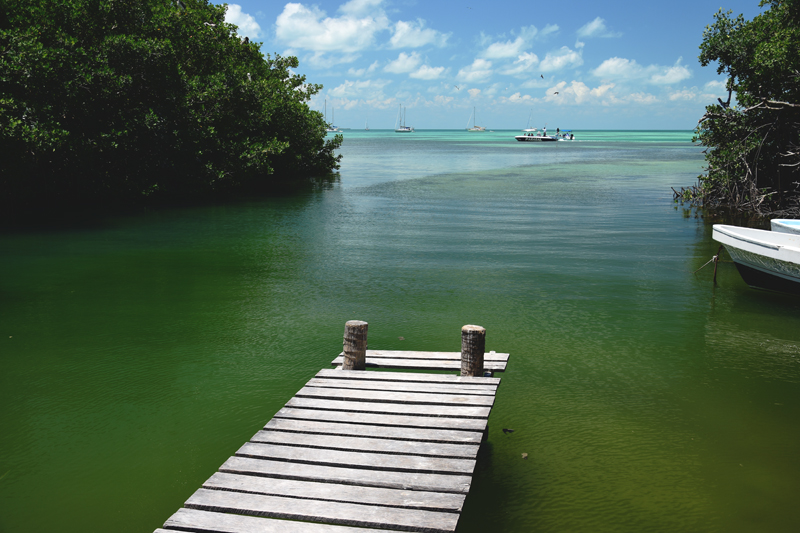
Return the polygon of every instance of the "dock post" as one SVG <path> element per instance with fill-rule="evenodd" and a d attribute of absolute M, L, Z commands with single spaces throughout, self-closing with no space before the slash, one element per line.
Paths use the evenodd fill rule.
<path fill-rule="evenodd" d="M 342 370 L 365 370 L 366 364 L 367 335 L 368 323 L 363 321 L 356 320 L 346 321 L 344 336 L 343 347 L 343 359 Z"/>
<path fill-rule="evenodd" d="M 483 376 L 484 368 L 485 337 L 486 333 L 485 328 L 475 325 L 464 325 L 462 329 L 461 368 L 460 376 L 466 376 L 479 377 Z"/>

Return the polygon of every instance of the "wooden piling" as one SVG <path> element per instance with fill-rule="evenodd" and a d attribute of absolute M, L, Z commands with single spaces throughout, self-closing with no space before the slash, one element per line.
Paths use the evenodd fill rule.
<path fill-rule="evenodd" d="M 342 366 L 342 370 L 365 370 L 366 366 L 367 333 L 368 329 L 368 323 L 363 321 L 355 320 L 346 322 L 344 335 L 343 350 L 344 358 Z"/>
<path fill-rule="evenodd" d="M 467 376 L 478 377 L 483 376 L 484 368 L 485 337 L 486 333 L 485 328 L 475 325 L 466 325 L 462 327 L 461 369 L 460 376 Z"/>

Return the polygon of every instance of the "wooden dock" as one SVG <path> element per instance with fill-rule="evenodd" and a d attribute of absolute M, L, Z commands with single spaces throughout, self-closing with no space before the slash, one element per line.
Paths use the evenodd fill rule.
<path fill-rule="evenodd" d="M 455 531 L 476 463 L 478 450 L 488 426 L 488 417 L 501 379 L 412 372 L 366 372 L 362 370 L 325 369 L 318 372 L 275 416 L 214 473 L 156 533 L 179 530 L 224 533 L 353 533 L 373 530 L 443 532 Z M 461 353 L 376 351 L 366 351 L 366 366 L 407 369 L 454 370 L 453 363 L 460 362 Z M 485 363 L 495 371 L 504 371 L 509 354 L 492 354 Z M 344 361 L 341 356 L 331 363 L 338 366 Z"/>

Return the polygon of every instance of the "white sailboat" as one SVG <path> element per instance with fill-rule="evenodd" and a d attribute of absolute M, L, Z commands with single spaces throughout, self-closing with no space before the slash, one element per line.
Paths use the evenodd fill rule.
<path fill-rule="evenodd" d="M 410 126 L 405 126 L 405 110 L 401 104 L 400 107 L 397 120 L 396 121 L 395 132 L 400 133 L 405 133 L 414 132 L 414 128 Z"/>
<path fill-rule="evenodd" d="M 335 122 L 333 106 L 332 109 L 332 123 L 329 124 L 327 121 L 327 100 L 325 100 L 324 105 L 324 113 L 326 128 L 326 132 L 329 133 L 333 132 L 337 133 L 342 131 L 332 124 Z"/>
<path fill-rule="evenodd" d="M 530 123 L 532 116 L 532 109 L 531 112 L 530 111 L 528 122 L 526 126 L 526 129 L 522 130 L 524 132 L 536 132 L 539 130 L 536 128 L 532 128 L 530 127 Z"/>
<path fill-rule="evenodd" d="M 471 117 L 469 117 L 473 119 L 473 125 L 470 129 L 469 125 L 469 121 L 468 119 L 467 127 L 467 131 L 470 132 L 485 132 L 486 128 L 483 126 L 477 126 L 476 123 L 476 115 L 475 106 L 473 109 L 473 113 Z"/>

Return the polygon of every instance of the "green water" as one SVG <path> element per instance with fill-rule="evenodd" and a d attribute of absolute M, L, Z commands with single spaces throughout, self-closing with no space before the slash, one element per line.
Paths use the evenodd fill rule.
<path fill-rule="evenodd" d="M 0 233 L 0 532 L 79 531 L 149 532 L 158 527 L 310 378 L 339 352 L 345 320 L 368 320 L 371 348 L 459 350 L 461 325 L 475 323 L 487 327 L 487 348 L 513 354 L 490 419 L 490 437 L 481 454 L 458 532 L 554 532 L 797 531 L 800 516 L 800 300 L 748 289 L 730 263 L 721 263 L 717 288 L 712 286 L 710 266 L 693 275 L 718 249 L 704 220 L 672 204 L 670 187 L 692 185 L 704 161 L 689 132 L 576 132 L 577 141 L 536 145 L 512 141 L 513 133 L 347 131 L 341 180 L 329 188 L 285 198 L 222 206 L 157 211 L 53 229 Z"/>

